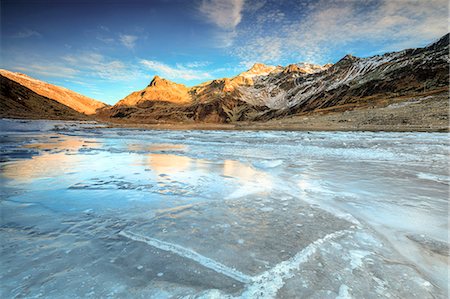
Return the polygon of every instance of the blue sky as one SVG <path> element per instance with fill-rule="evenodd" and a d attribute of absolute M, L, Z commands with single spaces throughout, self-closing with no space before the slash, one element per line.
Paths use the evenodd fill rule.
<path fill-rule="evenodd" d="M 112 104 L 134 91 L 144 88 L 155 74 L 189 86 L 215 78 L 233 76 L 249 68 L 255 62 L 277 65 L 285 65 L 303 61 L 321 64 L 334 63 L 348 53 L 363 57 L 406 48 L 424 46 L 448 32 L 448 0 L 331 0 L 327 1 L 293 0 L 145 0 L 58 0 L 1 0 L 1 68 L 21 72 L 33 77 L 68 88 L 93 98 Z"/>

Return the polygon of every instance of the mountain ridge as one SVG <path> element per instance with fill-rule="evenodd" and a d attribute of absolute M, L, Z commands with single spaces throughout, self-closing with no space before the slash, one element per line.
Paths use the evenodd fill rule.
<path fill-rule="evenodd" d="M 195 103 L 199 100 L 196 96 L 204 93 L 209 94 L 206 89 L 211 89 L 223 92 L 232 92 L 240 86 L 252 86 L 254 83 L 254 78 L 261 76 L 266 76 L 270 74 L 275 74 L 283 72 L 288 73 L 292 72 L 313 73 L 327 68 L 332 64 L 327 64 L 323 66 L 317 65 L 310 63 L 305 63 L 293 64 L 286 67 L 266 65 L 262 63 L 254 63 L 251 68 L 233 77 L 227 78 L 221 78 L 207 81 L 191 87 L 190 88 L 184 85 L 159 76 L 155 75 L 148 85 L 144 89 L 130 93 L 129 95 L 117 102 L 114 106 L 133 106 L 144 107 L 146 102 L 156 101 L 157 102 L 168 102 L 182 105 Z"/>
<path fill-rule="evenodd" d="M 329 64 L 322 66 L 305 63 L 292 64 L 285 67 L 268 66 L 256 63 L 251 69 L 231 78 L 216 79 L 188 88 L 189 99 L 181 105 L 167 101 L 163 97 L 159 97 L 157 102 L 147 102 L 148 105 L 120 107 L 116 105 L 99 111 L 101 116 L 112 119 L 122 118 L 132 121 L 190 121 L 213 122 L 256 121 L 282 117 L 289 115 L 334 107 L 348 107 L 348 109 L 378 105 L 382 99 L 403 95 L 414 95 L 429 90 L 438 89 L 449 85 L 448 68 L 449 64 L 448 45 L 449 34 L 447 34 L 432 44 L 422 48 L 410 49 L 362 58 L 348 54 L 333 65 Z"/>

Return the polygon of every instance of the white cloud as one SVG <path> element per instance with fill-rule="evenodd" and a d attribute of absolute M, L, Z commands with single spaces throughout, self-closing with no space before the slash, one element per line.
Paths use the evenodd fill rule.
<path fill-rule="evenodd" d="M 207 22 L 217 25 L 214 35 L 213 45 L 218 48 L 223 48 L 230 47 L 233 43 L 234 39 L 237 35 L 236 28 L 241 21 L 244 5 L 244 0 L 202 0 L 199 10 L 203 17 L 205 17 Z"/>
<path fill-rule="evenodd" d="M 140 60 L 141 64 L 148 69 L 153 71 L 157 74 L 163 77 L 173 80 L 179 79 L 190 80 L 199 80 L 208 79 L 212 77 L 209 73 L 201 70 L 195 69 L 191 69 L 187 68 L 182 65 L 177 65 L 176 67 L 172 67 L 168 65 L 161 62 L 149 60 Z"/>
<path fill-rule="evenodd" d="M 213 46 L 217 48 L 227 48 L 232 46 L 234 42 L 234 40 L 238 35 L 238 33 L 235 30 L 231 31 L 217 31 L 214 37 L 214 42 Z"/>
<path fill-rule="evenodd" d="M 77 53 L 59 57 L 55 57 L 51 60 L 40 57 L 32 54 L 28 55 L 22 53 L 9 61 L 3 66 L 6 68 L 23 72 L 32 75 L 38 75 L 55 78 L 66 78 L 74 80 L 90 80 L 93 82 L 103 81 L 118 82 L 136 82 L 146 77 L 146 73 L 142 72 L 142 68 L 134 63 L 128 63 L 102 55 L 97 52 L 77 52 Z"/>
<path fill-rule="evenodd" d="M 60 78 L 74 78 L 78 72 L 76 69 L 56 64 L 42 63 L 33 63 L 25 65 L 21 64 L 13 66 L 12 69 L 23 72 L 26 74 L 35 74 L 49 77 Z"/>
<path fill-rule="evenodd" d="M 283 53 L 283 43 L 285 42 L 282 37 L 274 36 L 259 36 L 248 42 L 245 46 L 241 47 L 237 47 L 233 52 L 242 59 L 246 61 L 260 62 L 267 63 L 274 63 L 282 59 Z"/>
<path fill-rule="evenodd" d="M 252 13 L 257 11 L 265 6 L 267 2 L 267 0 L 248 0 L 245 2 L 244 9 L 244 10 Z"/>
<path fill-rule="evenodd" d="M 284 20 L 285 14 L 279 10 L 276 9 L 276 10 L 261 14 L 260 13 L 257 17 L 257 22 L 260 23 L 278 23 Z"/>
<path fill-rule="evenodd" d="M 42 34 L 36 31 L 28 29 L 24 29 L 24 30 L 17 32 L 14 34 L 10 36 L 13 38 L 19 38 L 17 39 L 25 38 L 34 37 L 32 36 L 38 37 L 42 37 Z"/>
<path fill-rule="evenodd" d="M 135 67 L 130 66 L 121 61 L 108 58 L 96 52 L 86 52 L 78 55 L 68 55 L 62 58 L 67 63 L 74 68 L 75 68 L 89 76 L 96 78 L 114 81 L 133 81 L 140 78 L 144 75 Z"/>
<path fill-rule="evenodd" d="M 384 0 L 370 10 L 361 11 L 358 1 L 342 2 L 325 8 L 316 10 L 306 22 L 298 24 L 292 24 L 289 29 L 292 32 L 298 32 L 292 37 L 297 37 L 292 45 L 296 45 L 302 48 L 308 49 L 307 43 L 314 45 L 324 45 L 330 47 L 336 47 L 356 41 L 394 42 L 394 43 L 409 41 L 409 46 L 416 46 L 425 40 L 430 40 L 439 37 L 447 32 L 447 0 L 418 1 L 404 0 Z"/>
<path fill-rule="evenodd" d="M 234 48 L 229 50 L 243 61 L 259 61 L 267 63 L 280 63 L 288 61 L 308 61 L 318 63 L 326 63 L 333 52 L 342 49 L 351 49 L 355 46 L 371 43 L 383 45 L 383 49 L 373 49 L 380 52 L 398 50 L 408 47 L 416 47 L 432 41 L 448 32 L 448 5 L 447 0 L 433 0 L 425 1 L 405 0 L 359 1 L 355 0 L 341 1 L 329 1 L 321 0 L 306 8 L 302 7 L 299 11 L 305 10 L 305 15 L 289 19 L 282 13 L 278 12 L 274 9 L 264 12 L 264 16 L 255 19 L 254 24 L 245 28 L 240 28 L 238 36 L 234 40 Z"/>
<path fill-rule="evenodd" d="M 120 42 L 126 47 L 130 49 L 133 49 L 138 38 L 137 36 L 131 35 L 122 35 L 122 33 L 119 37 Z"/>
<path fill-rule="evenodd" d="M 205 67 L 211 64 L 209 61 L 192 61 L 194 62 L 189 62 L 183 65 L 184 64 L 177 64 L 178 67 L 191 68 L 198 68 Z"/>
<path fill-rule="evenodd" d="M 240 23 L 242 16 L 242 11 L 244 4 L 244 0 L 203 0 L 199 8 L 200 12 L 206 17 L 209 22 L 213 23 L 219 27 L 226 30 L 232 30 Z"/>

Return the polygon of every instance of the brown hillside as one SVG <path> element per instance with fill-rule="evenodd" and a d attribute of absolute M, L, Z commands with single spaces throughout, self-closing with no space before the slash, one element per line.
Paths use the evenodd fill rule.
<path fill-rule="evenodd" d="M 90 118 L 54 100 L 42 96 L 6 77 L 0 75 L 0 117 L 11 118 L 47 119 L 78 120 L 86 120 Z"/>
<path fill-rule="evenodd" d="M 8 78 L 26 87 L 40 95 L 56 101 L 77 111 L 89 115 L 95 114 L 97 109 L 105 107 L 106 104 L 96 100 L 87 97 L 65 88 L 53 85 L 27 76 L 23 74 L 11 72 L 0 68 L 0 75 Z"/>

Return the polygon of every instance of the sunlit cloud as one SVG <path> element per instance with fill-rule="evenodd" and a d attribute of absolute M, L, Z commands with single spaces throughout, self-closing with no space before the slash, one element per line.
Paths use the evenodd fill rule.
<path fill-rule="evenodd" d="M 168 65 L 161 62 L 150 60 L 140 60 L 141 64 L 147 69 L 154 71 L 158 75 L 173 80 L 179 79 L 188 80 L 198 80 L 209 79 L 212 77 L 209 73 L 202 70 L 188 68 L 182 65 L 178 65 L 174 67 Z"/>

